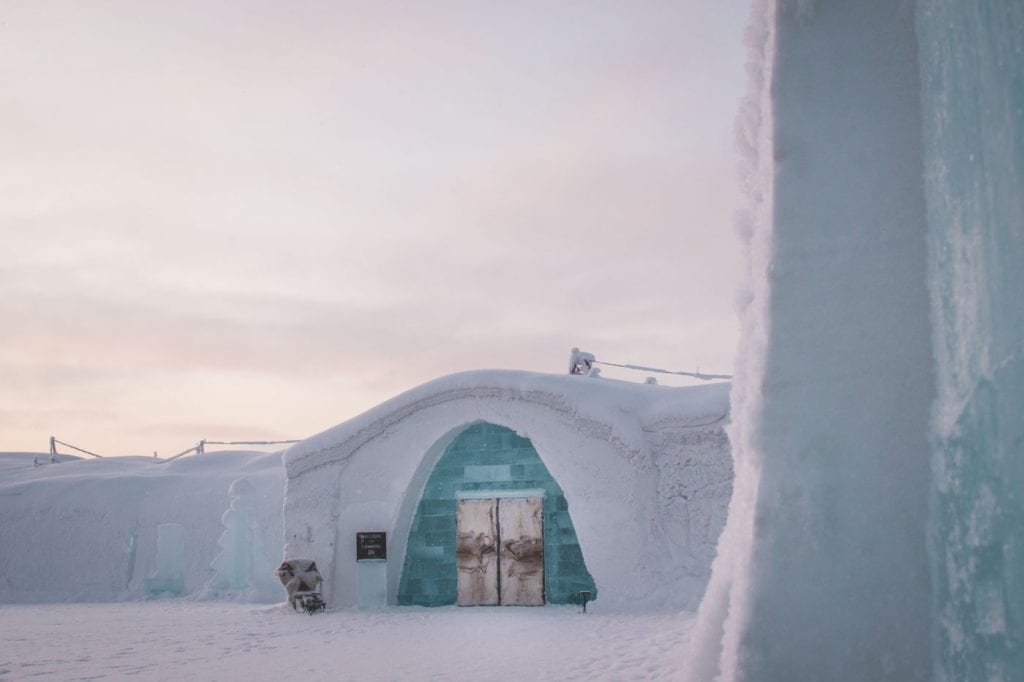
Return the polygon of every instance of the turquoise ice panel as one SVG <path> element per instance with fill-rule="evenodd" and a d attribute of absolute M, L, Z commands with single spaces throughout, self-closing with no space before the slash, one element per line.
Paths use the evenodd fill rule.
<path fill-rule="evenodd" d="M 576 603 L 580 591 L 589 591 L 596 599 L 597 589 L 587 569 L 570 515 L 568 503 L 561 488 L 548 471 L 530 440 L 505 427 L 480 421 L 468 427 L 453 440 L 435 466 L 426 484 L 410 529 L 397 600 L 400 605 L 442 606 L 456 604 L 455 513 L 458 494 L 464 491 L 489 491 L 544 490 L 545 601 L 552 604 Z"/>

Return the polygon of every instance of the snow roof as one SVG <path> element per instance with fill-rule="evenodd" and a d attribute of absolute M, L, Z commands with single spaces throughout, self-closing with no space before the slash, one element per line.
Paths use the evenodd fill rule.
<path fill-rule="evenodd" d="M 644 441 L 642 432 L 670 425 L 693 426 L 721 420 L 729 408 L 729 382 L 686 387 L 670 387 L 575 375 L 556 375 L 514 370 L 475 370 L 444 376 L 411 389 L 354 418 L 300 442 L 285 452 L 285 465 L 289 478 L 348 457 L 362 445 L 413 415 L 427 408 L 452 401 L 467 401 L 467 405 L 498 402 L 525 402 L 548 408 L 577 423 L 584 429 L 601 426 L 612 429 L 609 435 L 623 451 L 642 449 Z M 521 432 L 522 426 L 507 424 Z"/>

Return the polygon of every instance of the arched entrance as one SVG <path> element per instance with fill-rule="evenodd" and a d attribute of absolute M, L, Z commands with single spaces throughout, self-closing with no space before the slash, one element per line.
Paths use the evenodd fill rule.
<path fill-rule="evenodd" d="M 530 440 L 505 427 L 484 421 L 469 425 L 451 441 L 429 475 L 411 523 L 397 597 L 398 604 L 431 606 L 454 605 L 510 605 L 576 603 L 582 590 L 596 597 L 597 591 L 584 560 L 563 491 L 547 469 Z"/>

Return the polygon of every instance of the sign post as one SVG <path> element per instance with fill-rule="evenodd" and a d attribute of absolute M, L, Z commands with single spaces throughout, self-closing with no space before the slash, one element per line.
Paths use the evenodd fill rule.
<path fill-rule="evenodd" d="M 356 536 L 357 546 L 356 544 L 357 561 L 372 560 L 386 560 L 386 532 L 357 532 Z"/>
<path fill-rule="evenodd" d="M 387 601 L 387 544 L 386 531 L 356 532 L 356 548 L 358 595 L 358 609 L 363 610 L 377 610 L 386 607 Z"/>

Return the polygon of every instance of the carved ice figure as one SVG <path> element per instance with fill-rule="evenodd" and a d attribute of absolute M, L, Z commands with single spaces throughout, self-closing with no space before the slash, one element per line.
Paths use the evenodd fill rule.
<path fill-rule="evenodd" d="M 222 550 L 210 565 L 215 574 L 209 585 L 211 589 L 219 591 L 240 591 L 255 588 L 262 590 L 273 589 L 272 582 L 268 577 L 270 566 L 266 560 L 259 527 L 256 522 L 255 503 L 255 487 L 245 478 L 239 478 L 229 486 L 230 508 L 223 513 L 221 521 L 225 529 L 218 542 Z"/>

